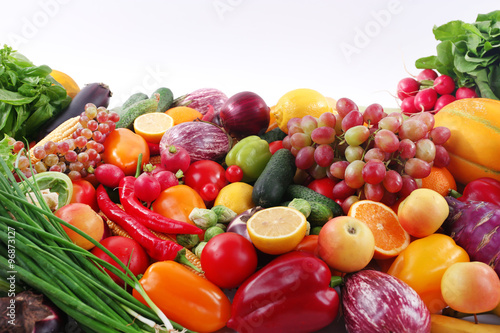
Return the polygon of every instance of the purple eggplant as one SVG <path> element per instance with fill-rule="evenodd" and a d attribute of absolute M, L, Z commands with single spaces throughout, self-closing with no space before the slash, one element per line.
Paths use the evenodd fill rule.
<path fill-rule="evenodd" d="M 346 329 L 350 333 L 358 332 L 363 333 L 393 332 L 408 333 L 426 333 L 431 331 L 430 312 L 418 294 L 408 285 L 394 276 L 379 271 L 366 269 L 346 276 L 342 290 L 342 303 Z"/>

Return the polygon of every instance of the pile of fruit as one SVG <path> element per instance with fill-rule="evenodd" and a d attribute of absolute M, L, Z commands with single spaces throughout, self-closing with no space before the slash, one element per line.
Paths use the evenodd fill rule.
<path fill-rule="evenodd" d="M 21 126 L 19 132 L 3 130 L 5 137 L 0 143 L 0 199 L 3 208 L 0 217 L 0 268 L 16 273 L 14 279 L 0 274 L 6 285 L 1 305 L 17 304 L 16 311 L 7 310 L 0 322 L 1 331 L 20 331 L 51 324 L 59 330 L 78 327 L 86 331 L 111 332 L 318 332 L 340 328 L 350 332 L 449 332 L 498 331 L 499 324 L 481 322 L 490 315 L 498 323 L 500 315 L 500 172 L 497 152 L 500 145 L 500 100 L 483 96 L 484 87 L 472 88 L 437 65 L 397 84 L 402 111 L 386 113 L 382 105 L 358 106 L 354 100 L 343 96 L 336 100 L 310 88 L 288 91 L 271 107 L 257 93 L 246 91 L 230 96 L 215 88 L 203 88 L 178 97 L 163 86 L 148 94 L 137 92 L 121 105 L 109 109 L 110 89 L 99 82 L 81 88 L 64 72 L 39 70 L 45 81 L 65 89 L 68 96 L 54 96 L 60 103 L 67 97 L 72 101 L 36 129 L 43 135 L 29 137 Z M 498 12 L 480 16 L 482 29 L 488 17 L 496 25 Z M 2 85 L 1 89 L 22 95 L 24 87 Z"/>

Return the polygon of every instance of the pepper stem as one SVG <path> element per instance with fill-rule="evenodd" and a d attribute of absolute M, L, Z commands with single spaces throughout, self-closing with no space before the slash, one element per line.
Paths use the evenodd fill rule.
<path fill-rule="evenodd" d="M 334 288 L 341 285 L 343 282 L 343 281 L 342 277 L 338 276 L 332 276 L 330 282 L 330 287 L 333 288 Z"/>
<path fill-rule="evenodd" d="M 451 189 L 449 191 L 449 195 L 457 199 L 461 197 L 462 195 L 462 194 L 455 190 Z"/>

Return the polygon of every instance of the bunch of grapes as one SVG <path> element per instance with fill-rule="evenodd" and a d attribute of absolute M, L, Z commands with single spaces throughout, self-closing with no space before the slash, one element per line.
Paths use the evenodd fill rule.
<path fill-rule="evenodd" d="M 419 73 L 416 78 L 408 77 L 404 78 L 398 82 L 397 89 L 397 95 L 401 101 L 401 109 L 404 114 L 411 114 L 423 111 L 431 111 L 436 112 L 446 105 L 458 99 L 467 98 L 472 98 L 477 97 L 475 90 L 469 87 L 464 87 L 456 88 L 456 83 L 453 78 L 447 75 L 438 75 L 433 69 L 425 69 Z"/>
<path fill-rule="evenodd" d="M 115 112 L 107 110 L 105 107 L 96 107 L 93 103 L 88 103 L 80 116 L 78 128 L 76 129 L 71 138 L 57 143 L 50 141 L 46 142 L 43 146 L 38 146 L 33 149 L 33 156 L 40 160 L 33 165 L 36 174 L 47 171 L 64 172 L 73 180 L 77 180 L 85 177 L 94 170 L 101 161 L 101 156 L 104 150 L 103 143 L 109 133 L 114 130 L 119 119 L 119 115 Z M 23 168 L 19 167 L 24 173 Z"/>
<path fill-rule="evenodd" d="M 391 205 L 418 187 L 418 180 L 428 176 L 432 166 L 441 167 L 448 166 L 449 156 L 443 145 L 449 138 L 451 134 L 447 127 L 434 127 L 434 117 L 432 113 L 426 112 L 417 113 L 408 118 L 399 112 L 386 114 L 382 106 L 378 104 L 371 104 L 362 113 L 354 102 L 347 98 L 342 98 L 337 101 L 336 108 L 338 113 L 324 113 L 318 118 L 307 116 L 291 119 L 287 124 L 288 134 L 283 141 L 283 146 L 294 154 L 297 168 L 304 170 L 315 179 L 327 176 L 337 182 L 333 189 L 333 196 L 342 201 L 350 197 L 363 198 Z"/>

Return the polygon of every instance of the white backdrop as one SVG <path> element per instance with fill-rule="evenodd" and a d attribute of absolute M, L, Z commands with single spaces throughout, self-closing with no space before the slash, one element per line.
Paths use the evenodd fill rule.
<path fill-rule="evenodd" d="M 0 43 L 11 45 L 38 65 L 44 64 L 67 73 L 75 79 L 80 86 L 94 82 L 103 82 L 109 85 L 114 94 L 110 106 L 118 105 L 131 94 L 140 91 L 150 93 L 160 86 L 170 87 L 176 97 L 202 87 L 219 88 L 229 96 L 244 90 L 252 91 L 263 97 L 272 106 L 287 91 L 302 87 L 315 89 L 332 98 L 349 97 L 362 106 L 377 102 L 386 107 L 394 107 L 398 105 L 394 95 L 397 82 L 410 73 L 416 75 L 415 59 L 435 53 L 436 42 L 432 33 L 433 26 L 457 19 L 473 23 L 478 13 L 486 13 L 498 9 L 498 0 L 477 1 L 395 0 L 372 1 L 278 0 L 161 0 L 124 1 L 31 0 L 27 1 L 10 1 L 3 5 L 0 27 Z"/>

